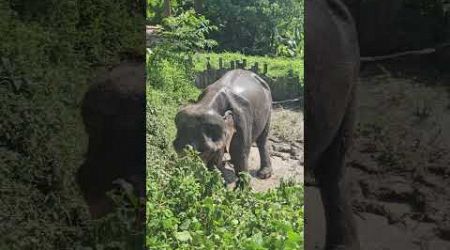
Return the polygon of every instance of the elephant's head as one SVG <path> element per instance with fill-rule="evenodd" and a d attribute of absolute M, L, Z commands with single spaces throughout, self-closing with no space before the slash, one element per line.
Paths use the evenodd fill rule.
<path fill-rule="evenodd" d="M 227 111 L 222 115 L 212 110 L 200 110 L 188 107 L 180 110 L 175 119 L 177 130 L 177 136 L 173 143 L 173 145 L 177 153 L 182 153 L 184 148 L 189 145 L 195 150 L 199 152 L 203 161 L 207 162 L 209 161 L 219 154 L 225 151 L 229 152 L 230 143 L 235 132 L 234 120 L 232 111 Z"/>

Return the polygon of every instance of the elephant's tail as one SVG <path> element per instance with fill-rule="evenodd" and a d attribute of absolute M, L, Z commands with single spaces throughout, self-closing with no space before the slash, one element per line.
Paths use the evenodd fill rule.
<path fill-rule="evenodd" d="M 261 77 L 258 75 L 254 73 L 253 76 L 254 77 L 259 81 L 264 88 L 270 91 L 270 87 L 268 83 Z"/>

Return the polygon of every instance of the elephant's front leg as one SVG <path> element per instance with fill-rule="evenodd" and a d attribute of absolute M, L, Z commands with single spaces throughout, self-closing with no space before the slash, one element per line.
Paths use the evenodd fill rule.
<path fill-rule="evenodd" d="M 240 172 L 244 171 L 248 172 L 248 160 L 251 147 L 251 143 L 249 143 L 249 140 L 246 140 L 240 136 L 235 136 L 237 137 L 233 139 L 231 143 L 230 151 L 231 163 L 232 163 L 236 174 L 238 177 Z"/>
<path fill-rule="evenodd" d="M 356 227 L 348 194 L 346 179 L 341 174 L 342 169 L 338 169 L 334 170 L 333 167 L 338 168 L 338 164 L 328 161 L 324 161 L 324 164 L 329 164 L 329 172 L 317 174 L 321 193 L 322 200 L 324 205 L 326 224 L 326 250 L 339 250 L 343 249 L 348 250 L 359 250 L 360 248 L 356 232 Z"/>
<path fill-rule="evenodd" d="M 324 154 L 316 173 L 317 178 L 325 211 L 326 225 L 326 250 L 336 250 L 340 249 L 353 250 L 359 250 L 360 248 L 355 221 L 353 216 L 347 181 L 346 180 L 345 153 L 349 143 L 348 128 L 352 123 L 344 122 L 344 125 L 339 132 L 328 149 Z"/>

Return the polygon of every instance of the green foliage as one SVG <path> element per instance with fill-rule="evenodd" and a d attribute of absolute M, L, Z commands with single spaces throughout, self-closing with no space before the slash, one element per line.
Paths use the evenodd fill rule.
<path fill-rule="evenodd" d="M 291 57 L 298 57 L 303 58 L 304 54 L 304 36 L 302 24 L 303 24 L 303 13 L 301 18 L 294 18 L 288 22 L 284 24 L 285 28 L 284 33 L 280 34 L 277 28 L 274 37 L 274 42 L 276 49 L 276 55 L 280 56 Z"/>
<path fill-rule="evenodd" d="M 188 66 L 184 64 L 174 60 L 168 59 L 163 59 L 152 67 L 148 76 L 148 81 L 150 86 L 161 90 L 168 93 L 174 93 L 178 104 L 181 104 L 184 99 L 193 98 L 198 94 L 198 90 L 193 88 L 189 85 L 193 82 L 193 75 L 189 71 Z"/>
<path fill-rule="evenodd" d="M 144 18 L 139 16 L 130 16 L 130 1 L 120 0 L 109 1 L 87 0 L 80 0 L 78 14 L 79 12 L 79 21 L 76 35 L 79 36 L 80 41 L 78 45 L 82 48 L 86 54 L 85 60 L 92 63 L 101 64 L 110 64 L 119 62 L 121 53 L 133 53 L 144 57 L 145 43 L 142 41 L 143 37 L 142 31 L 145 22 Z"/>
<path fill-rule="evenodd" d="M 212 48 L 218 44 L 214 40 L 206 39 L 206 34 L 217 29 L 217 27 L 210 25 L 210 22 L 203 16 L 196 14 L 193 10 L 189 10 L 180 14 L 180 15 L 173 17 L 168 17 L 163 20 L 163 26 L 164 30 L 161 35 L 166 41 L 166 43 L 170 43 L 172 48 L 178 51 L 188 51 L 196 49 Z"/>
<path fill-rule="evenodd" d="M 147 23 L 151 25 L 161 24 L 164 18 L 162 14 L 163 14 L 164 8 L 164 0 L 147 0 Z M 176 16 L 188 10 L 190 10 L 194 8 L 193 0 L 171 0 L 170 3 L 172 15 Z"/>
<path fill-rule="evenodd" d="M 0 98 L 2 102 L 0 109 L 0 172 L 1 192 L 0 212 L 3 216 L 0 231 L 0 249 L 73 249 L 79 247 L 100 247 L 108 245 L 122 245 L 126 243 L 122 229 L 127 230 L 125 216 L 120 210 L 116 215 L 123 219 L 111 218 L 96 222 L 90 221 L 85 207 L 74 180 L 75 173 L 82 162 L 87 145 L 86 136 L 81 120 L 79 109 L 81 99 L 87 87 L 87 79 L 92 75 L 91 66 L 95 64 L 113 64 L 119 61 L 122 53 L 128 52 L 143 51 L 142 32 L 135 32 L 143 26 L 144 18 L 132 17 L 126 1 L 63 0 L 55 1 L 10 0 L 0 2 Z M 114 232 L 106 231 L 107 227 L 114 225 L 118 229 Z"/>
<path fill-rule="evenodd" d="M 301 185 L 287 182 L 276 189 L 266 193 L 252 193 L 249 184 L 249 176 L 242 176 L 241 188 L 234 191 L 224 187 L 223 179 L 219 171 L 208 171 L 195 152 L 189 150 L 185 157 L 178 157 L 170 145 L 176 134 L 174 119 L 179 106 L 198 96 L 199 92 L 192 84 L 194 71 L 186 64 L 182 56 L 174 55 L 161 60 L 154 60 L 148 65 L 147 110 L 147 226 L 146 244 L 150 249 L 290 249 L 303 249 L 303 190 Z"/>
<path fill-rule="evenodd" d="M 159 24 L 162 22 L 163 16 L 162 17 L 163 9 L 163 0 L 147 0 L 146 17 L 148 25 L 149 24 Z"/>
<path fill-rule="evenodd" d="M 182 61 L 187 59 L 188 55 L 192 55 L 195 51 L 202 50 L 206 48 L 210 48 L 217 45 L 216 41 L 206 38 L 206 36 L 209 32 L 217 29 L 217 27 L 210 25 L 209 21 L 202 16 L 197 14 L 193 11 L 187 11 L 178 16 L 165 18 L 162 26 L 163 30 L 159 35 L 161 38 L 157 46 L 147 49 L 147 61 L 149 65 L 159 65 L 158 63 L 163 60 L 167 60 L 168 58 L 172 58 L 172 62 Z M 193 66 L 191 65 L 179 65 L 184 68 Z M 155 81 L 159 83 L 164 81 Z"/>
<path fill-rule="evenodd" d="M 210 37 L 219 43 L 218 51 L 233 51 L 248 54 L 253 54 L 262 55 L 266 54 L 292 57 L 303 56 L 303 32 L 304 14 L 303 1 L 297 0 L 284 0 L 280 1 L 266 0 L 252 0 L 246 1 L 224 0 L 212 0 L 208 1 L 198 1 L 202 3 L 201 14 L 212 22 L 210 23 L 220 28 L 211 33 Z M 164 22 L 162 17 L 163 7 L 163 0 L 148 0 L 149 6 L 147 16 L 148 23 L 155 24 L 160 24 Z M 191 10 L 195 5 L 193 0 L 171 0 L 171 10 L 174 15 L 181 15 L 185 12 Z"/>
<path fill-rule="evenodd" d="M 260 0 L 242 1 L 224 0 L 205 1 L 205 8 L 203 13 L 214 24 L 218 26 L 220 30 L 212 35 L 212 38 L 218 41 L 220 45 L 218 48 L 221 51 L 225 50 L 230 51 L 239 51 L 246 54 L 257 54 L 259 55 L 268 54 L 284 56 L 297 56 L 302 55 L 303 45 L 303 37 L 299 34 L 303 34 L 303 1 L 295 0 L 284 0 L 280 1 Z"/>

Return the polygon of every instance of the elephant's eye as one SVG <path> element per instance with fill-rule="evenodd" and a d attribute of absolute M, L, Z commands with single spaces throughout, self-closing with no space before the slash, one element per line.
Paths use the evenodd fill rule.
<path fill-rule="evenodd" d="M 207 137 L 211 138 L 212 141 L 218 141 L 220 140 L 222 136 L 222 132 L 220 127 L 218 126 L 210 125 L 206 125 L 204 128 L 204 132 Z"/>

